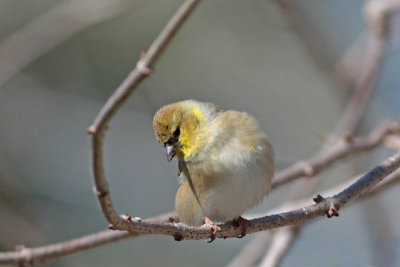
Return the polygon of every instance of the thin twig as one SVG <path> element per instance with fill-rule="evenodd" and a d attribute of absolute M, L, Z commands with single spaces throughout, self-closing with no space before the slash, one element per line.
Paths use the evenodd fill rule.
<path fill-rule="evenodd" d="M 137 63 L 135 68 L 127 77 L 108 100 L 100 111 L 92 125 L 88 128 L 88 132 L 92 137 L 92 147 L 93 171 L 95 187 L 97 196 L 104 215 L 110 223 L 116 229 L 120 229 L 127 223 L 117 213 L 113 207 L 108 186 L 104 172 L 103 161 L 103 140 L 109 122 L 113 116 L 127 99 L 141 81 L 146 77 L 152 73 L 151 69 L 152 65 L 177 31 L 182 26 L 186 19 L 192 12 L 200 0 L 186 0 L 180 7 L 159 35 L 152 44 L 147 52 L 143 53 L 142 57 Z"/>
<path fill-rule="evenodd" d="M 337 139 L 337 143 L 324 153 L 321 153 L 307 161 L 301 161 L 277 173 L 273 179 L 272 188 L 278 187 L 293 180 L 301 177 L 314 176 L 331 165 L 339 160 L 342 160 L 351 155 L 372 150 L 382 143 L 385 137 L 392 134 L 400 134 L 400 122 L 392 122 L 386 121 L 374 129 L 370 134 L 365 137 L 354 138 L 350 136 L 346 135 L 339 139 Z"/>

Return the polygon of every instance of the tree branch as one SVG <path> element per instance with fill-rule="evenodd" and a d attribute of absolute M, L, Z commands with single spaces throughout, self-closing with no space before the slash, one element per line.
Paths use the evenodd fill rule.
<path fill-rule="evenodd" d="M 93 171 L 96 194 L 104 215 L 113 227 L 121 230 L 126 223 L 117 213 L 113 207 L 108 186 L 104 172 L 103 161 L 103 140 L 109 122 L 113 116 L 127 99 L 141 81 L 150 74 L 152 65 L 171 39 L 182 25 L 186 19 L 192 12 L 200 0 L 186 0 L 180 7 L 159 35 L 152 44 L 147 52 L 143 53 L 142 57 L 137 63 L 135 68 L 127 77 L 108 100 L 100 111 L 92 125 L 87 130 L 92 137 L 92 147 Z"/>
<path fill-rule="evenodd" d="M 47 246 L 32 248 L 25 248 L 21 247 L 21 251 L 0 253 L 0 264 L 8 264 L 26 262 L 44 262 L 74 253 L 103 245 L 127 238 L 139 236 L 139 233 L 133 233 L 125 231 L 112 231 L 108 230 L 71 240 Z M 259 237 L 255 237 L 255 240 L 250 241 L 249 245 L 244 248 L 245 253 L 240 253 L 237 257 L 238 259 L 232 262 L 230 266 L 244 266 L 241 264 L 236 264 L 250 261 L 254 261 L 254 259 L 259 257 L 264 249 L 262 244 L 267 244 L 266 240 L 270 239 L 272 233 L 266 232 Z M 395 128 L 397 123 L 391 123 L 387 122 L 378 127 L 366 137 L 362 138 L 357 138 L 354 140 L 363 140 L 356 143 L 365 143 L 365 146 L 369 142 L 373 143 L 377 139 L 383 141 L 384 137 L 380 137 L 383 133 L 390 134 L 391 130 Z M 400 178 L 400 171 L 396 171 L 396 178 L 393 174 L 368 193 L 369 196 L 381 190 L 392 186 L 394 179 Z M 278 208 L 270 212 L 282 212 L 282 210 L 286 210 L 298 208 L 307 205 L 310 200 L 305 198 L 305 200 L 290 204 L 290 203 Z M 323 193 L 325 195 L 330 195 L 349 185 L 349 180 L 347 182 Z M 148 219 L 154 221 L 167 221 L 169 217 L 175 216 L 175 213 L 169 213 L 150 219 Z M 248 251 L 252 251 L 254 257 L 248 257 Z M 329 167 L 329 165 L 325 165 L 323 168 Z M 254 247 L 257 247 L 257 251 L 254 251 Z M 370 137 L 375 135 L 375 139 Z"/>
<path fill-rule="evenodd" d="M 285 226 L 302 223 L 323 215 L 328 214 L 328 216 L 336 215 L 339 209 L 349 203 L 357 199 L 363 194 L 374 187 L 387 176 L 400 167 L 400 152 L 387 159 L 382 163 L 363 176 L 354 183 L 338 194 L 334 196 L 326 198 L 319 197 L 317 204 L 304 207 L 303 208 L 250 220 L 251 224 L 247 229 L 248 234 Z M 121 228 L 128 231 L 150 234 L 155 234 L 170 235 L 179 240 L 186 239 L 198 240 L 211 238 L 213 234 L 213 229 L 206 225 L 198 227 L 193 227 L 178 223 L 164 223 L 149 221 L 134 220 L 130 218 L 125 218 L 125 223 Z M 223 238 L 230 238 L 239 236 L 241 229 L 237 225 L 227 222 L 220 225 L 221 231 L 216 232 L 214 237 Z"/>
<path fill-rule="evenodd" d="M 180 224 L 162 223 L 151 221 L 132 220 L 128 215 L 123 218 L 117 215 L 112 205 L 107 184 L 104 173 L 102 158 L 102 142 L 108 123 L 116 112 L 133 91 L 142 79 L 151 73 L 151 66 L 174 34 L 194 8 L 199 1 L 186 1 L 143 57 L 139 61 L 134 69 L 107 102 L 88 131 L 93 137 L 93 165 L 97 194 L 102 208 L 107 218 L 115 227 L 122 226 L 129 226 L 129 231 L 140 231 L 144 233 L 157 233 L 178 236 L 188 239 L 205 239 L 210 237 L 210 229 L 206 227 L 188 227 Z M 343 206 L 349 201 L 358 197 L 353 195 L 348 198 L 349 194 L 359 194 L 360 188 L 369 188 L 392 171 L 394 165 L 398 166 L 398 154 L 393 159 L 383 163 L 369 176 L 363 176 L 365 181 L 348 188 L 349 192 L 325 199 L 320 203 L 290 212 L 268 216 L 252 220 L 253 225 L 248 232 L 255 232 L 309 220 L 324 214 L 334 206 Z M 87 244 L 101 245 L 107 243 L 100 241 L 102 235 L 107 240 L 116 240 L 136 235 L 137 233 L 107 231 L 71 241 L 86 241 L 81 243 L 77 242 L 73 245 L 84 249 L 91 248 Z M 236 237 L 238 229 L 231 229 L 232 225 L 225 223 L 221 232 L 217 233 L 217 237 Z M 66 242 L 45 247 L 49 248 L 53 246 L 55 255 L 66 252 L 63 256 L 79 250 L 67 250 L 68 244 Z M 43 248 L 31 249 L 22 249 L 20 254 L 27 255 L 25 259 L 30 259 Z M 339 158 L 353 154 L 347 152 L 327 162 L 322 164 L 319 171 L 327 167 Z M 310 176 L 309 169 L 303 167 L 304 173 L 297 176 Z M 64 249 L 55 249 L 61 244 L 65 244 Z M 90 238 L 95 236 L 99 238 L 92 242 Z M 3 256 L 7 253 L 1 253 L 0 258 L 0 264 Z M 354 140 L 350 139 L 346 141 L 353 144 Z M 289 215 L 293 218 L 283 217 Z M 314 166 L 311 171 L 316 171 Z M 306 217 L 304 212 L 308 213 Z"/>
<path fill-rule="evenodd" d="M 264 266 L 277 266 L 284 255 L 284 253 L 288 251 L 298 232 L 293 233 L 286 229 L 299 228 L 294 230 L 300 231 L 299 225 L 298 225 L 286 228 L 278 229 L 278 232 L 283 231 L 287 234 L 284 235 L 285 239 L 280 240 L 274 236 L 280 233 L 270 232 L 263 232 L 259 234 L 242 249 L 231 262 L 228 266 L 230 267 L 243 266 L 251 266 L 259 259 L 263 251 L 266 247 L 271 238 L 274 238 L 262 262 L 268 262 L 269 265 Z M 398 169 L 388 176 L 381 182 L 371 190 L 367 191 L 362 196 L 364 201 L 368 196 L 369 198 L 389 188 L 393 188 L 396 184 L 400 183 L 400 169 Z M 306 198 L 292 202 L 286 203 L 279 207 L 269 211 L 271 213 L 280 213 L 284 211 L 300 208 L 309 204 L 312 197 L 306 197 Z M 333 187 L 321 193 L 323 195 L 332 195 L 336 192 L 340 191 L 354 183 L 360 177 L 357 177 Z M 263 216 L 259 214 L 254 214 L 247 217 L 254 218 L 261 216 Z"/>
<path fill-rule="evenodd" d="M 365 137 L 353 138 L 348 135 L 344 136 L 340 139 L 338 139 L 336 144 L 329 149 L 326 153 L 321 153 L 306 161 L 301 161 L 277 173 L 273 179 L 272 184 L 272 188 L 275 188 L 301 177 L 314 176 L 334 163 L 347 157 L 355 154 L 369 151 L 375 148 L 382 143 L 385 137 L 392 134 L 400 134 L 400 122 L 392 122 L 386 121 L 374 129 L 370 134 Z"/>
<path fill-rule="evenodd" d="M 89 249 L 127 238 L 139 236 L 141 233 L 132 233 L 124 231 L 117 231 L 107 230 L 67 241 L 40 247 L 32 248 L 28 248 L 21 246 L 18 247 L 15 252 L 8 252 L 0 253 L 0 265 L 11 264 L 23 264 L 27 263 L 32 265 L 36 263 L 42 263 L 65 256 L 70 254 Z M 168 218 L 175 215 L 175 213 L 167 213 L 150 219 L 156 221 L 168 221 Z"/>
<path fill-rule="evenodd" d="M 336 147 L 336 146 L 340 140 L 338 139 L 341 135 L 346 134 L 350 136 L 354 134 L 358 127 L 365 113 L 365 110 L 368 103 L 374 87 L 375 81 L 383 61 L 389 36 L 389 31 L 390 27 L 385 27 L 381 25 L 380 29 L 385 28 L 385 31 L 378 32 L 370 28 L 371 35 L 372 39 L 369 39 L 368 46 L 369 49 L 364 57 L 366 58 L 364 63 L 360 69 L 358 79 L 354 82 L 355 86 L 355 90 L 350 99 L 339 121 L 334 134 L 330 136 L 329 140 L 325 144 L 320 154 L 325 154 Z M 293 200 L 304 195 L 308 195 L 318 182 L 318 179 L 314 179 L 311 183 L 305 181 L 298 185 L 294 190 L 291 200 Z M 390 13 L 398 10 L 398 5 L 392 8 L 382 9 L 385 15 L 380 16 L 381 20 L 375 20 L 375 22 L 384 23 L 389 26 L 388 18 Z M 294 238 L 286 238 L 287 248 L 293 243 Z M 291 231 L 292 235 L 296 235 L 297 231 Z M 368 21 L 372 21 L 368 17 L 368 13 L 366 13 Z M 276 265 L 278 265 L 280 261 L 275 261 Z M 274 257 L 279 260 L 283 257 Z M 378 2 L 383 3 L 383 1 Z"/>

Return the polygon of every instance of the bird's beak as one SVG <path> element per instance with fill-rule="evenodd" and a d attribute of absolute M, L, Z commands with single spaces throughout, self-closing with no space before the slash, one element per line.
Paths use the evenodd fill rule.
<path fill-rule="evenodd" d="M 175 144 L 173 145 L 167 145 L 166 148 L 166 153 L 168 162 L 169 162 L 174 158 L 175 154 L 176 156 L 177 148 Z"/>

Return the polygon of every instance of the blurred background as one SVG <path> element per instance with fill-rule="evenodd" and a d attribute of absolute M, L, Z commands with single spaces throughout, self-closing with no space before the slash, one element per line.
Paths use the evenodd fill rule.
<path fill-rule="evenodd" d="M 363 14 L 364 0 L 299 0 L 293 7 L 298 20 L 294 21 L 276 0 L 222 0 L 202 2 L 157 62 L 152 76 L 144 81 L 113 120 L 105 143 L 105 165 L 113 201 L 118 212 L 146 218 L 173 210 L 175 193 L 178 187 L 175 161 L 168 164 L 163 150 L 156 141 L 152 127 L 152 116 L 161 105 L 189 98 L 217 103 L 222 109 L 235 109 L 249 112 L 258 119 L 274 146 L 278 170 L 300 160 L 304 160 L 318 152 L 327 136 L 333 131 L 352 91 L 337 72 L 338 64 L 354 44 L 366 42 L 366 24 Z M 90 141 L 85 131 L 107 99 L 135 65 L 141 51 L 147 48 L 182 2 L 157 0 L 46 0 L 26 1 L 0 0 L 0 251 L 13 250 L 15 245 L 40 246 L 77 237 L 106 229 L 107 223 L 93 194 L 90 161 Z M 400 188 L 391 188 L 376 196 L 355 204 L 341 211 L 340 217 L 329 220 L 322 218 L 307 224 L 280 266 L 344 266 L 400 266 L 400 214 L 397 210 L 400 199 Z M 211 244 L 201 241 L 175 242 L 172 237 L 148 235 L 121 241 L 49 262 L 44 266 L 225 266 L 253 236 L 242 239 L 217 240 Z M 369 105 L 358 134 L 366 134 L 385 118 L 399 119 L 400 104 L 400 55 L 395 34 L 391 39 Z M 379 148 L 373 153 L 337 165 L 321 175 L 323 179 L 315 193 L 368 170 L 393 152 Z M 261 206 L 248 213 L 266 213 L 285 201 L 292 185 L 286 185 L 273 191 Z"/>

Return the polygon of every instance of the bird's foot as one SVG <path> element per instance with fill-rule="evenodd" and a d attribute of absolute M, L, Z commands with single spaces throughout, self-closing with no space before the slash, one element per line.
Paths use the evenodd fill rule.
<path fill-rule="evenodd" d="M 242 218 L 244 217 L 239 216 L 238 218 L 233 220 L 233 225 L 237 227 L 239 227 L 240 231 L 240 236 L 239 234 L 238 238 L 243 238 L 247 233 L 247 228 L 251 226 L 252 225 L 250 221 L 246 219 Z"/>
<path fill-rule="evenodd" d="M 213 242 L 216 238 L 216 233 L 219 231 L 221 231 L 221 228 L 214 223 L 209 217 L 205 217 L 204 220 L 204 224 L 210 228 L 212 233 L 211 232 L 210 240 L 206 242 L 210 243 Z"/>

